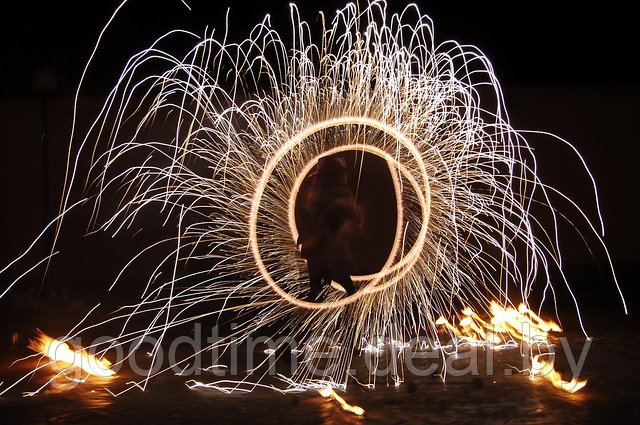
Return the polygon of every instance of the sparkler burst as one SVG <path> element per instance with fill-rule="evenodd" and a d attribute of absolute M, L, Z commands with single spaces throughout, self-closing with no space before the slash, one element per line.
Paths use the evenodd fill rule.
<path fill-rule="evenodd" d="M 323 360 L 323 374 L 318 376 L 318 361 L 303 362 L 285 381 L 292 386 L 346 386 L 354 350 L 380 338 L 401 343 L 426 334 L 437 340 L 442 317 L 451 317 L 463 306 L 472 305 L 490 315 L 492 309 L 519 304 L 543 323 L 533 312 L 543 306 L 529 306 L 530 295 L 538 288 L 544 301 L 554 299 L 551 271 L 562 267 L 553 197 L 569 198 L 539 180 L 534 152 L 523 135 L 511 127 L 498 81 L 487 58 L 479 49 L 449 41 L 436 45 L 432 21 L 411 4 L 400 14 L 388 14 L 384 1 L 372 1 L 362 9 L 351 3 L 331 17 L 321 14 L 322 31 L 319 40 L 292 4 L 293 44 L 287 44 L 270 26 L 269 17 L 254 27 L 247 39 L 234 43 L 210 31 L 201 36 L 181 31 L 170 32 L 130 59 L 92 126 L 71 157 L 60 217 L 54 222 L 60 232 L 67 212 L 81 203 L 91 204 L 93 229 L 116 235 L 129 229 L 150 228 L 148 213 L 162 217 L 158 226 L 175 225 L 174 236 L 160 238 L 125 265 L 108 288 L 117 292 L 129 268 L 143 257 L 165 252 L 139 289 L 139 299 L 106 319 L 88 313 L 69 334 L 69 338 L 106 325 L 122 329 L 117 337 L 93 347 L 98 355 L 147 335 L 158 338 L 152 357 L 170 329 L 208 317 L 232 316 L 238 325 L 210 348 L 228 348 L 233 338 L 241 342 L 264 328 L 277 335 L 288 331 L 308 351 L 323 351 L 328 341 L 340 348 L 336 356 Z M 353 150 L 360 162 L 366 153 L 385 160 L 396 192 L 388 207 L 396 210 L 395 236 L 385 264 L 374 273 L 352 276 L 357 291 L 351 295 L 325 288 L 321 302 L 308 301 L 308 267 L 298 248 L 297 198 L 304 180 L 322 157 Z M 195 46 L 185 54 L 164 50 L 170 39 L 191 39 Z M 134 384 L 142 389 L 160 369 Z M 76 187 L 85 187 L 86 198 L 74 199 Z M 199 271 L 181 274 L 187 261 Z M 574 203 L 600 242 L 599 233 Z M 540 214 L 549 216 L 553 224 L 547 228 Z M 265 375 L 252 371 L 254 385 Z M 394 370 L 402 370 L 402 358 L 398 356 Z"/>

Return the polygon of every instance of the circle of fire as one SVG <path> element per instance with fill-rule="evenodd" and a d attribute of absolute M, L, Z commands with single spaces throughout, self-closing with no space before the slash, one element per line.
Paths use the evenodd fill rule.
<path fill-rule="evenodd" d="M 147 336 L 156 336 L 159 345 L 167 330 L 209 317 L 232 316 L 238 323 L 231 334 L 209 348 L 228 348 L 231 337 L 241 342 L 267 326 L 280 326 L 279 332 L 290 331 L 304 351 L 323 352 L 329 339 L 338 352 L 326 361 L 320 377 L 315 362 L 304 362 L 286 381 L 299 387 L 318 381 L 346 385 L 354 349 L 381 340 L 400 346 L 424 334 L 438 340 L 437 318 L 452 317 L 461 306 L 475 305 L 480 313 L 522 302 L 529 312 L 529 297 L 537 290 L 543 303 L 555 299 L 550 270 L 562 270 L 557 228 L 558 216 L 551 199 L 571 199 L 540 181 L 533 150 L 523 135 L 510 126 L 500 85 L 487 58 L 477 48 L 452 41 L 435 44 L 432 21 L 411 4 L 400 14 L 388 15 L 385 1 L 372 1 L 361 10 L 353 3 L 338 11 L 329 23 L 321 13 L 321 41 L 314 43 L 310 25 L 301 19 L 292 4 L 293 41 L 289 46 L 270 25 L 268 16 L 237 44 L 215 37 L 212 31 L 201 36 L 173 30 L 130 59 L 85 137 L 72 141 L 60 217 L 54 222 L 59 228 L 70 210 L 82 204 L 93 206 L 91 222 L 96 230 L 118 234 L 129 229 L 147 229 L 159 216 L 175 237 L 161 236 L 127 262 L 109 286 L 110 292 L 142 257 L 155 261 L 137 299 L 108 318 L 95 317 L 94 308 L 70 331 L 69 338 L 115 324 L 122 328 L 118 336 L 95 347 L 97 355 Z M 344 150 L 362 150 L 383 158 L 390 167 L 396 194 L 397 222 L 393 248 L 380 272 L 353 278 L 366 284 L 352 296 L 328 293 L 322 303 L 303 302 L 307 269 L 296 247 L 295 197 L 304 177 L 319 157 Z M 163 50 L 167 38 L 196 40 L 193 49 L 181 55 Z M 402 381 L 402 356 L 391 356 L 395 382 Z M 179 264 L 196 264 L 196 271 L 182 274 Z M 75 193 L 83 185 L 88 197 L 77 199 Z M 583 212 L 576 206 L 600 242 L 600 237 Z M 145 388 L 151 373 L 134 386 Z"/>
<path fill-rule="evenodd" d="M 402 224 L 402 198 L 397 178 L 394 179 L 398 220 L 394 244 L 387 262 L 379 272 L 371 275 L 357 276 L 355 280 L 371 280 L 366 287 L 347 297 L 337 301 L 319 303 L 304 301 L 292 296 L 278 286 L 269 273 L 262 260 L 258 244 L 257 229 L 257 220 L 260 203 L 268 180 L 277 165 L 285 154 L 314 133 L 327 128 L 352 124 L 369 126 L 388 133 L 410 151 L 416 161 L 423 161 L 420 153 L 412 142 L 392 128 L 374 120 L 363 117 L 343 117 L 319 123 L 303 131 L 284 144 L 267 165 L 254 193 L 249 224 L 250 234 L 249 239 L 255 261 L 263 278 L 274 291 L 288 301 L 297 306 L 313 309 L 321 309 L 342 307 L 368 294 L 385 289 L 402 279 L 416 261 L 423 247 L 428 227 L 429 207 L 429 189 L 428 178 L 424 164 L 419 162 L 421 184 L 407 171 L 403 164 L 398 163 L 391 155 L 373 146 L 349 144 L 334 148 L 320 154 L 321 157 L 348 150 L 358 150 L 371 153 L 384 159 L 395 168 L 400 168 L 403 174 L 411 183 L 420 202 L 421 216 L 421 224 L 418 239 L 406 255 L 396 264 L 392 265 L 400 244 Z M 306 165 L 296 178 L 288 203 L 288 220 L 293 240 L 297 240 L 298 233 L 295 223 L 295 203 L 297 192 L 306 174 L 317 161 L 318 156 Z M 377 282 L 393 273 L 395 275 L 378 287 Z"/>

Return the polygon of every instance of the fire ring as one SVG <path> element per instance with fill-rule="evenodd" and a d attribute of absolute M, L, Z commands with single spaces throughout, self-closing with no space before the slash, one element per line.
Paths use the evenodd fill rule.
<path fill-rule="evenodd" d="M 424 245 L 428 227 L 430 211 L 430 187 L 425 165 L 419 152 L 412 141 L 394 128 L 371 118 L 361 117 L 341 117 L 320 122 L 308 127 L 287 141 L 268 162 L 257 185 L 252 198 L 249 220 L 249 243 L 255 263 L 267 284 L 280 296 L 287 301 L 297 306 L 310 309 L 326 309 L 342 307 L 359 299 L 364 295 L 380 291 L 396 283 L 411 269 L 418 259 Z M 400 163 L 391 155 L 379 148 L 362 144 L 341 146 L 323 153 L 319 156 L 346 150 L 351 150 L 356 147 L 381 157 L 398 169 L 413 186 L 420 204 L 421 214 L 421 228 L 415 243 L 406 255 L 397 263 L 390 265 L 393 259 L 388 260 L 380 272 L 371 275 L 356 277 L 360 280 L 372 280 L 369 284 L 354 294 L 337 301 L 317 303 L 302 300 L 294 297 L 284 290 L 274 281 L 263 262 L 258 244 L 257 231 L 258 216 L 261 200 L 269 178 L 282 158 L 295 146 L 316 132 L 329 128 L 346 125 L 360 125 L 377 129 L 392 137 L 403 145 L 411 154 L 418 165 L 420 182 Z M 289 225 L 293 238 L 297 231 L 294 217 L 292 222 L 292 198 L 294 205 L 297 191 L 306 173 L 300 172 L 289 199 Z M 377 282 L 390 275 L 394 276 L 379 286 Z M 310 169 L 314 163 L 313 159 L 304 167 Z M 396 185 L 396 198 L 402 198 Z M 398 248 L 395 241 L 393 250 L 397 254 Z M 402 209 L 402 203 L 398 202 L 397 207 Z M 396 238 L 402 235 L 397 230 Z M 402 215 L 397 215 L 399 223 Z"/>

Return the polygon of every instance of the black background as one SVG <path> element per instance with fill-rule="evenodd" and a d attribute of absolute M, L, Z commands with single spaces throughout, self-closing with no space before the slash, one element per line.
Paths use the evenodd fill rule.
<path fill-rule="evenodd" d="M 537 2 L 519 6 L 488 2 L 460 3 L 421 1 L 416 4 L 435 21 L 436 41 L 454 39 L 464 44 L 475 44 L 489 56 L 502 83 L 506 85 L 603 86 L 637 85 L 637 69 L 634 56 L 637 45 L 637 22 L 631 10 L 615 2 L 590 6 L 560 2 Z M 1 71 L 3 95 L 34 93 L 33 73 L 42 68 L 51 68 L 58 78 L 57 91 L 75 90 L 82 69 L 94 46 L 100 31 L 120 2 L 116 1 L 86 2 L 68 1 L 64 2 L 11 2 L 3 6 L 2 45 L 3 66 Z M 179 0 L 165 1 L 133 0 L 125 4 L 104 37 L 103 46 L 96 59 L 87 89 L 100 92 L 112 86 L 113 80 L 128 57 L 145 47 L 156 37 L 171 29 L 182 28 L 201 33 L 206 26 L 223 31 L 226 12 L 230 8 L 229 18 L 231 39 L 246 36 L 253 25 L 270 13 L 273 25 L 286 37 L 289 32 L 289 2 L 189 1 L 191 12 Z M 298 2 L 301 15 L 311 23 L 318 22 L 317 10 L 323 10 L 327 16 L 343 5 L 342 1 L 329 0 L 320 2 Z M 389 2 L 389 11 L 401 11 L 405 2 Z"/>
<path fill-rule="evenodd" d="M 550 131 L 572 142 L 583 155 L 598 184 L 607 235 L 605 239 L 633 311 L 637 282 L 638 143 L 636 129 L 639 117 L 636 21 L 632 12 L 621 5 L 610 2 L 599 6 L 569 5 L 558 2 L 533 2 L 517 7 L 496 4 L 422 1 L 419 8 L 434 20 L 436 42 L 454 39 L 464 44 L 475 44 L 490 58 L 504 90 L 512 121 L 515 128 Z M 11 2 L 2 6 L 2 66 L 0 70 L 0 138 L 3 161 L 0 186 L 2 204 L 0 261 L 4 265 L 21 252 L 56 213 L 61 188 L 71 123 L 73 94 L 100 32 L 119 2 Z M 80 111 L 79 130 L 85 129 L 103 96 L 114 83 L 127 59 L 167 31 L 178 27 L 202 34 L 206 26 L 223 31 L 226 11 L 229 6 L 230 39 L 240 40 L 268 11 L 272 16 L 272 25 L 283 34 L 289 34 L 289 6 L 286 0 L 262 3 L 190 1 L 191 11 L 178 0 L 165 2 L 133 0 L 126 4 L 108 29 L 90 67 L 81 93 L 85 100 Z M 89 291 L 113 277 L 119 258 L 113 251 L 129 243 L 125 238 L 115 242 L 97 235 L 91 244 L 74 239 L 62 244 L 67 258 L 47 286 L 81 287 Z M 594 259 L 568 225 L 562 231 L 567 270 L 578 295 L 587 306 L 601 305 L 617 316 L 622 308 L 609 274 L 598 267 L 606 264 L 604 254 L 591 237 Z M 546 138 L 531 137 L 541 163 L 542 180 L 565 191 L 577 201 L 596 225 L 597 219 L 588 177 L 571 151 Z M 319 30 L 318 9 L 324 10 L 329 17 L 343 2 L 324 1 L 299 4 L 301 15 Z M 71 234 L 81 235 L 87 222 L 75 223 L 72 216 L 67 222 Z M 89 262 L 89 258 L 117 257 L 112 261 Z M 394 3 L 389 9 L 401 10 L 401 3 Z M 589 231 L 585 223 L 577 223 L 580 230 Z M 11 270 L 13 278 L 26 268 Z M 7 276 L 2 276 L 1 286 L 8 284 Z"/>

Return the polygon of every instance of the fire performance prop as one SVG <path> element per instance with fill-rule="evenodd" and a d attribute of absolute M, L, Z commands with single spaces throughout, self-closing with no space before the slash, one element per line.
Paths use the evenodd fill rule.
<path fill-rule="evenodd" d="M 72 137 L 65 190 L 59 216 L 51 224 L 59 235 L 70 210 L 91 205 L 93 230 L 113 234 L 149 227 L 140 216 L 150 211 L 159 217 L 160 226 L 175 223 L 174 237 L 159 239 L 127 262 L 107 289 L 117 291 L 129 268 L 162 248 L 165 252 L 140 288 L 139 300 L 106 318 L 89 311 L 66 337 L 70 338 L 114 324 L 122 330 L 117 337 L 90 348 L 99 357 L 114 348 L 146 336 L 154 336 L 153 359 L 168 330 L 203 319 L 232 314 L 237 326 L 208 349 L 227 349 L 233 338 L 241 342 L 262 329 L 279 328 L 272 335 L 289 332 L 306 351 L 320 351 L 329 337 L 340 350 L 322 367 L 332 375 L 318 376 L 316 362 L 305 362 L 282 381 L 291 389 L 314 388 L 346 405 L 331 389 L 346 387 L 354 350 L 382 340 L 400 345 L 425 334 L 437 342 L 443 331 L 459 343 L 473 341 L 493 346 L 514 340 L 527 343 L 527 335 L 483 321 L 480 317 L 514 313 L 516 319 L 528 320 L 542 336 L 557 329 L 534 313 L 555 299 L 550 271 L 559 269 L 564 287 L 571 291 L 564 277 L 553 198 L 571 203 L 607 252 L 601 237 L 602 219 L 596 227 L 568 196 L 543 183 L 537 175 L 536 158 L 523 133 L 511 128 L 500 85 L 489 61 L 479 49 L 452 41 L 435 44 L 432 21 L 413 4 L 399 14 L 388 15 L 385 1 L 372 1 L 361 9 L 351 3 L 331 17 L 320 14 L 323 35 L 315 43 L 311 26 L 300 18 L 296 5 L 291 5 L 292 45 L 287 45 L 271 27 L 268 16 L 251 31 L 248 38 L 237 43 L 208 30 L 201 36 L 183 31 L 170 32 L 130 59 L 87 134 L 78 142 Z M 395 234 L 385 263 L 376 272 L 351 275 L 355 291 L 346 295 L 336 283 L 323 289 L 317 301 L 309 300 L 309 269 L 299 250 L 298 196 L 305 179 L 322 158 L 353 152 L 361 165 L 366 154 L 381 158 L 387 164 L 395 192 L 387 207 L 396 211 Z M 162 50 L 169 39 L 192 40 L 193 48 L 184 54 Z M 125 389 L 145 388 L 149 379 L 169 368 L 149 374 Z M 459 326 L 449 322 L 461 308 L 469 306 L 463 313 L 467 320 Z M 541 292 L 542 304 L 532 307 L 528 301 L 535 289 Z M 265 375 L 257 368 L 250 373 L 255 388 Z M 187 261 L 200 271 L 179 274 Z M 590 177 L 597 205 L 597 188 L 585 163 L 585 178 Z M 546 214 L 554 225 L 546 227 L 538 214 Z M 394 370 L 402 371 L 402 358 L 396 356 Z M 398 385 L 403 377 L 399 371 L 391 378 Z M 73 195 L 82 186 L 87 197 Z M 238 390 L 248 382 L 229 385 Z M 476 330 L 464 335 L 463 327 Z"/>

